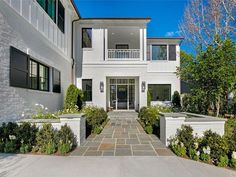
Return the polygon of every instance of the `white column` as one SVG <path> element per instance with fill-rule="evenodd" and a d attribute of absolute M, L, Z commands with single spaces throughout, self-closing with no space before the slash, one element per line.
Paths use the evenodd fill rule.
<path fill-rule="evenodd" d="M 105 49 L 104 47 L 105 53 L 105 60 L 109 59 L 108 58 L 108 29 L 103 29 L 105 30 L 104 33 L 105 37 L 104 35 L 105 41 L 104 39 L 105 45 Z"/>
<path fill-rule="evenodd" d="M 143 59 L 143 29 L 140 28 L 140 61 L 144 60 Z"/>
<path fill-rule="evenodd" d="M 147 59 L 147 31 L 145 27 L 143 30 L 143 46 L 144 44 L 143 49 L 143 60 L 146 61 Z"/>

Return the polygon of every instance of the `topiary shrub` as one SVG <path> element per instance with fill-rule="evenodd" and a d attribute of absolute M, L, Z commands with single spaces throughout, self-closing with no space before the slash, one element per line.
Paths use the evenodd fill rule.
<path fill-rule="evenodd" d="M 182 125 L 180 130 L 179 128 L 177 131 L 177 134 L 176 134 L 179 141 L 183 143 L 186 148 L 187 151 L 189 156 L 190 156 L 190 150 L 195 150 L 196 152 L 195 143 L 195 139 L 193 135 L 193 130 L 191 126 L 186 125 Z"/>
<path fill-rule="evenodd" d="M 38 131 L 38 128 L 34 125 L 29 124 L 31 123 L 27 123 L 25 122 L 20 125 L 17 131 L 17 138 L 19 142 L 18 141 L 20 148 L 20 152 L 22 153 L 26 153 L 31 151 L 33 146 L 36 144 L 36 135 Z"/>
<path fill-rule="evenodd" d="M 51 124 L 43 124 L 41 129 L 37 132 L 36 139 L 36 145 L 39 152 L 47 154 L 51 154 L 55 153 L 57 149 L 57 148 L 56 144 L 57 146 L 56 132 L 53 128 Z"/>
<path fill-rule="evenodd" d="M 178 91 L 175 91 L 172 97 L 172 106 L 176 108 L 180 108 L 181 106 L 181 102 L 180 95 Z"/>
<path fill-rule="evenodd" d="M 219 160 L 217 162 L 217 166 L 222 167 L 227 167 L 229 162 L 229 160 L 227 155 L 223 155 L 225 156 L 220 156 Z"/>
<path fill-rule="evenodd" d="M 147 94 L 147 106 L 151 106 L 151 103 L 152 97 L 151 93 L 148 89 Z"/>
<path fill-rule="evenodd" d="M 78 109 L 76 108 L 80 109 L 82 108 L 82 104 L 83 92 L 79 89 L 73 84 L 71 84 L 68 88 L 66 94 L 66 98 L 64 104 L 64 109 Z M 77 105 L 78 104 L 80 105 Z"/>
<path fill-rule="evenodd" d="M 218 134 L 209 130 L 205 132 L 204 131 L 204 136 L 202 138 L 200 145 L 201 147 L 205 147 L 209 146 L 211 151 L 210 154 L 211 158 L 216 162 L 220 160 L 220 157 L 223 157 L 228 154 L 229 148 L 228 150 L 228 145 L 226 140 Z"/>
<path fill-rule="evenodd" d="M 66 123 L 63 127 L 62 125 L 61 128 L 58 132 L 57 134 L 58 142 L 58 149 L 59 153 L 64 154 L 65 154 L 71 151 L 73 147 L 75 144 L 75 137 L 71 129 L 67 125 Z"/>
<path fill-rule="evenodd" d="M 85 114 L 87 124 L 89 129 L 91 129 L 91 132 L 95 134 L 99 134 L 101 131 L 103 127 L 102 128 L 103 122 L 105 122 L 106 121 L 108 117 L 107 113 L 103 108 L 99 108 L 94 106 L 89 106 L 85 108 L 84 107 L 83 111 Z"/>

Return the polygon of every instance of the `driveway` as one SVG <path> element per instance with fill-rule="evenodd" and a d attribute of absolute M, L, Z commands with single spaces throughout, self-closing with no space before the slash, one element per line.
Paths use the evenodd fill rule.
<path fill-rule="evenodd" d="M 231 170 L 224 169 L 198 162 L 184 159 L 174 156 L 156 156 L 134 157 L 130 156 L 122 157 L 89 157 L 69 156 L 65 157 L 59 156 L 25 155 L 8 155 L 0 154 L 0 176 L 3 177 L 96 177 L 166 177 L 236 177 L 236 172 Z"/>

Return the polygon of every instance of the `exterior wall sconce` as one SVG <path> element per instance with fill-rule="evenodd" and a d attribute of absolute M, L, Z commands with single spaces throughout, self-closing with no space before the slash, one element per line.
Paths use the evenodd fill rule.
<path fill-rule="evenodd" d="M 144 92 L 145 92 L 146 86 L 146 82 L 144 81 L 142 81 L 141 87 L 141 91 Z"/>
<path fill-rule="evenodd" d="M 104 91 L 104 82 L 102 80 L 100 83 L 100 92 L 103 93 Z"/>

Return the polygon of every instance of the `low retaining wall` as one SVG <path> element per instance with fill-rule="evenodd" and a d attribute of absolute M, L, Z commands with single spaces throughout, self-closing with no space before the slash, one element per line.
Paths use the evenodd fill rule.
<path fill-rule="evenodd" d="M 85 141 L 86 135 L 86 128 L 85 119 L 83 114 L 67 114 L 59 116 L 59 119 L 24 119 L 17 122 L 19 123 L 26 122 L 35 123 L 37 127 L 41 128 L 43 124 L 46 123 L 51 123 L 53 127 L 54 128 L 59 130 L 61 127 L 62 126 L 66 124 L 70 127 L 76 138 L 77 142 L 77 146 L 79 146 Z"/>
<path fill-rule="evenodd" d="M 182 125 L 190 125 L 193 129 L 193 133 L 198 136 L 203 136 L 204 131 L 209 130 L 211 129 L 212 131 L 217 133 L 221 135 L 221 136 L 224 135 L 224 126 L 226 119 L 224 119 L 208 116 L 195 114 L 189 113 L 160 113 L 160 139 L 167 147 L 169 144 L 168 140 L 176 135 L 177 129 L 181 128 Z"/>

